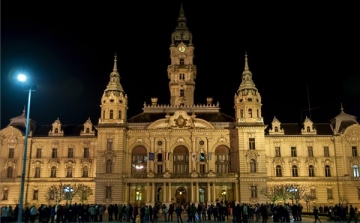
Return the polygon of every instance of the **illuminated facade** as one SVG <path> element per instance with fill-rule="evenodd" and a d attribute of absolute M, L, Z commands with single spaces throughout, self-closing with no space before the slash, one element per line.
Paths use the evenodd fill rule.
<path fill-rule="evenodd" d="M 359 168 L 360 163 L 359 148 L 360 126 L 355 117 L 345 113 L 342 108 L 339 114 L 329 123 L 314 123 L 308 118 L 300 125 L 296 123 L 283 123 L 275 117 L 267 126 L 262 117 L 262 106 L 260 94 L 253 81 L 246 54 L 240 87 L 234 90 L 234 116 L 222 113 L 218 103 L 214 103 L 211 97 L 206 98 L 202 104 L 195 104 L 194 97 L 197 68 L 193 61 L 195 51 L 192 34 L 187 26 L 184 11 L 181 6 L 177 27 L 171 36 L 170 54 L 171 62 L 166 71 L 169 81 L 170 105 L 159 105 L 156 98 L 151 98 L 150 104 L 144 104 L 143 112 L 133 117 L 127 117 L 128 99 L 121 84 L 115 55 L 114 66 L 100 103 L 100 116 L 96 125 L 89 119 L 81 126 L 62 125 L 59 118 L 50 126 L 39 126 L 32 120 L 28 138 L 25 204 L 34 204 L 49 203 L 45 199 L 46 190 L 50 185 L 63 184 L 82 183 L 91 187 L 95 192 L 86 203 L 132 203 L 137 204 L 201 202 L 208 203 L 225 200 L 229 202 L 252 203 L 262 203 L 270 201 L 259 192 L 267 185 L 290 184 L 296 187 L 305 186 L 311 196 L 311 202 L 318 204 L 333 204 L 346 201 L 358 205 L 360 197 Z M 25 113 L 10 120 L 10 124 L 0 131 L 0 205 L 18 203 L 20 186 L 24 140 Z"/>

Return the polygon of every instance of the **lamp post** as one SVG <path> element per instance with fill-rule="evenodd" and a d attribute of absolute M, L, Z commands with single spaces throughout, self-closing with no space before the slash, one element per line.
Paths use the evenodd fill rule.
<path fill-rule="evenodd" d="M 29 91 L 28 96 L 28 100 L 26 119 L 24 146 L 23 157 L 23 161 L 21 177 L 21 182 L 20 193 L 19 204 L 18 219 L 18 223 L 22 223 L 23 211 L 24 196 L 25 184 L 26 164 L 27 156 L 27 146 L 29 130 L 29 120 L 30 112 L 31 96 L 31 92 L 36 90 L 35 89 L 35 88 L 30 86 L 27 90 Z M 18 80 L 22 82 L 25 82 L 27 78 L 24 74 L 19 74 L 18 76 Z"/>

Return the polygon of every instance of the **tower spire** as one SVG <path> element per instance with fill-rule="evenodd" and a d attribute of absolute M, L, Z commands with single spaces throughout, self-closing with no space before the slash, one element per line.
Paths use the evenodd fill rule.
<path fill-rule="evenodd" d="M 245 71 L 249 71 L 248 60 L 248 55 L 246 50 L 245 52 L 245 64 L 244 69 Z"/>
<path fill-rule="evenodd" d="M 117 54 L 115 51 L 114 62 L 113 72 L 117 72 Z"/>

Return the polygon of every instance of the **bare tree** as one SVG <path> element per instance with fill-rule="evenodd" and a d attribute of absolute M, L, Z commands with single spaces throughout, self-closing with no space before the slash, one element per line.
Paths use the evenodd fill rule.
<path fill-rule="evenodd" d="M 50 202 L 49 203 L 53 202 L 57 205 L 58 204 L 62 201 L 65 200 L 65 194 L 64 189 L 63 191 L 64 185 L 61 183 L 57 185 L 53 185 L 48 188 L 46 192 L 45 197 L 46 201 Z"/>
<path fill-rule="evenodd" d="M 93 196 L 93 190 L 88 186 L 84 184 L 77 184 L 76 186 L 75 184 L 76 190 L 75 196 L 78 197 L 81 203 L 82 205 L 86 199 L 87 200 L 92 194 Z"/>
<path fill-rule="evenodd" d="M 306 203 L 307 208 L 307 212 L 311 211 L 309 210 L 309 206 L 310 202 L 314 199 L 313 198 L 310 194 L 306 193 L 304 193 L 304 196 L 303 194 L 302 198 Z"/>
<path fill-rule="evenodd" d="M 270 200 L 270 201 L 273 205 L 278 199 L 279 201 L 278 190 L 278 185 L 268 185 L 260 189 L 259 193 L 261 194 Z"/>
<path fill-rule="evenodd" d="M 308 192 L 308 187 L 305 186 L 301 184 L 299 185 L 295 185 L 295 187 L 296 189 L 294 198 L 296 202 L 297 205 L 300 200 L 304 199 L 304 195 L 305 197 L 307 190 Z"/>

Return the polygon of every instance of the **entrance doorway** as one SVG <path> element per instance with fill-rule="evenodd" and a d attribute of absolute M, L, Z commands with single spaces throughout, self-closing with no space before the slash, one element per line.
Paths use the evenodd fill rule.
<path fill-rule="evenodd" d="M 175 196 L 176 198 L 176 202 L 179 204 L 183 205 L 187 203 L 187 193 L 185 188 L 184 187 L 180 187 L 178 188 L 177 188 Z"/>

